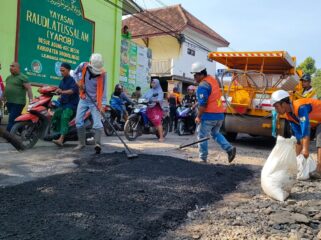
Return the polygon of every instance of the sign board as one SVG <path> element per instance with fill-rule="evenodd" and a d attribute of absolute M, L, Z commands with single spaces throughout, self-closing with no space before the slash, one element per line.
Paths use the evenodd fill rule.
<path fill-rule="evenodd" d="M 70 63 L 73 69 L 81 62 L 87 61 L 93 51 L 94 35 L 94 22 L 84 18 L 83 10 L 81 0 L 19 0 L 18 7 L 18 15 L 16 43 L 16 59 L 20 64 L 21 68 L 21 72 L 28 76 L 30 82 L 41 84 L 57 85 L 62 78 L 59 70 L 62 62 Z"/>
<path fill-rule="evenodd" d="M 150 72 L 152 61 L 152 54 L 151 49 L 137 45 L 135 43 L 125 39 L 123 39 L 121 43 L 121 50 L 120 81 L 129 94 L 135 91 L 136 86 L 140 86 L 143 94 L 149 89 L 150 85 Z"/>

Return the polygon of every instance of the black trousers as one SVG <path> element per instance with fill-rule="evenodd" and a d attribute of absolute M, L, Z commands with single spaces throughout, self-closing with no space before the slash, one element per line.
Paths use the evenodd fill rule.
<path fill-rule="evenodd" d="M 173 127 L 173 123 L 174 125 L 174 130 L 178 129 L 177 128 L 177 120 L 176 111 L 177 107 L 175 106 L 170 106 L 170 131 L 172 131 Z"/>

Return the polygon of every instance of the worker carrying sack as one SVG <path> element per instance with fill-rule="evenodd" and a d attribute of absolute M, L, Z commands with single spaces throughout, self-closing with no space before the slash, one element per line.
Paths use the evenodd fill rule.
<path fill-rule="evenodd" d="M 311 158 L 311 156 L 310 156 L 307 158 L 305 158 L 301 153 L 297 158 L 297 165 L 298 169 L 297 178 L 299 180 L 308 180 L 310 177 L 310 173 L 316 170 L 317 166 L 317 165 L 316 161 Z"/>
<path fill-rule="evenodd" d="M 278 135 L 276 144 L 265 163 L 262 170 L 261 175 L 261 186 L 263 190 L 267 195 L 276 200 L 283 201 L 288 197 L 294 184 L 296 180 L 297 170 L 296 154 L 295 149 L 296 140 L 294 137 L 290 138 L 284 138 Z"/>

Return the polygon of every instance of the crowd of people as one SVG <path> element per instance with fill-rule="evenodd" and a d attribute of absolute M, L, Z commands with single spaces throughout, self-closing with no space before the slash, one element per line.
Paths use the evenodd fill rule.
<path fill-rule="evenodd" d="M 103 126 L 101 113 L 107 104 L 107 90 L 106 86 L 107 76 L 103 68 L 103 59 L 101 54 L 93 53 L 89 62 L 80 63 L 76 68 L 71 77 L 71 66 L 67 63 L 62 63 L 60 69 L 62 79 L 56 92 L 59 96 L 60 107 L 54 112 L 52 120 L 54 130 L 60 133 L 59 138 L 52 141 L 59 146 L 63 146 L 64 138 L 68 131 L 70 120 L 75 116 L 78 137 L 79 141 L 74 150 L 82 150 L 86 145 L 86 130 L 84 124 L 84 117 L 87 111 L 90 111 L 93 121 L 95 148 L 96 153 L 101 153 L 101 138 Z M 207 73 L 206 67 L 201 62 L 197 62 L 192 65 L 191 72 L 194 76 L 195 81 L 198 86 L 197 90 L 193 84 L 187 88 L 187 94 L 182 98 L 178 88 L 174 87 L 172 92 L 168 93 L 166 98 L 168 102 L 170 111 L 170 126 L 169 131 L 177 131 L 177 117 L 176 112 L 177 108 L 183 105 L 188 105 L 192 110 L 192 115 L 197 125 L 198 138 L 201 139 L 210 135 L 227 154 L 228 161 L 232 162 L 236 154 L 236 148 L 229 143 L 221 132 L 225 110 L 221 100 L 222 96 L 218 80 Z M 321 179 L 321 129 L 319 124 L 321 120 L 321 101 L 315 99 L 315 92 L 311 85 L 311 75 L 305 74 L 301 77 L 302 85 L 302 91 L 293 93 L 300 99 L 291 102 L 289 93 L 282 90 L 275 91 L 272 95 L 273 106 L 279 114 L 285 114 L 291 126 L 293 133 L 297 139 L 297 154 L 302 154 L 307 158 L 309 155 L 310 133 L 312 128 L 316 130 L 316 141 L 318 152 L 318 164 L 317 169 L 313 176 Z M 126 121 L 129 116 L 125 104 L 133 104 L 141 97 L 148 100 L 147 117 L 157 130 L 160 142 L 164 142 L 163 125 L 162 127 L 164 93 L 158 79 L 152 79 L 150 88 L 144 95 L 138 85 L 129 99 L 120 83 L 116 85 L 110 99 L 110 105 L 117 113 L 117 119 Z M 14 61 L 10 66 L 10 74 L 5 81 L 5 87 L 0 76 L 0 101 L 5 100 L 9 115 L 7 129 L 10 131 L 16 119 L 21 113 L 26 104 L 26 93 L 31 103 L 33 96 L 31 86 L 26 76 L 20 73 L 20 64 Z M 199 160 L 206 162 L 208 157 L 208 141 L 199 143 Z"/>

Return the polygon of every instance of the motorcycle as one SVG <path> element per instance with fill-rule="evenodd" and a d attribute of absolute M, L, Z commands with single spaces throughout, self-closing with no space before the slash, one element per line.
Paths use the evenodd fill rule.
<path fill-rule="evenodd" d="M 53 128 L 51 120 L 54 114 L 54 110 L 58 107 L 56 101 L 52 99 L 56 94 L 57 87 L 50 86 L 39 87 L 38 91 L 41 95 L 33 100 L 28 106 L 27 113 L 23 114 L 15 119 L 15 123 L 12 128 L 10 133 L 15 135 L 23 144 L 26 149 L 32 148 L 38 141 L 40 139 L 47 141 L 51 141 L 54 139 L 58 139 L 60 135 L 59 133 L 53 131 Z M 75 118 L 69 122 L 69 131 L 65 137 L 65 141 L 77 141 L 78 139 Z M 87 111 L 84 118 L 85 122 L 86 132 L 86 139 L 94 137 L 94 132 L 91 131 L 93 122 L 91 116 L 90 111 Z"/>
<path fill-rule="evenodd" d="M 132 141 L 136 140 L 135 139 L 143 134 L 155 134 L 159 139 L 159 135 L 158 132 L 151 122 L 148 120 L 146 111 L 149 101 L 146 99 L 142 98 L 138 100 L 138 104 L 134 106 L 133 112 L 129 117 L 125 124 L 124 131 L 125 136 L 127 140 Z M 166 136 L 168 132 L 170 119 L 169 118 L 169 109 L 167 108 L 163 108 L 163 117 L 162 122 L 164 138 Z"/>
<path fill-rule="evenodd" d="M 123 118 L 119 120 L 118 119 L 118 115 L 117 110 L 113 108 L 110 106 L 106 106 L 106 107 L 104 110 L 106 119 L 110 122 L 117 132 L 118 131 L 124 131 L 125 121 Z M 112 136 L 114 133 L 112 129 L 109 124 L 104 124 L 104 131 L 106 136 Z M 133 109 L 133 105 L 127 104 L 126 105 L 126 109 L 129 115 L 132 113 Z"/>
<path fill-rule="evenodd" d="M 176 112 L 178 120 L 177 127 L 177 134 L 181 136 L 185 134 L 194 134 L 195 130 L 196 130 L 195 117 L 195 113 L 193 109 L 187 104 L 185 104 L 177 108 Z"/>
<path fill-rule="evenodd" d="M 118 131 L 124 131 L 124 127 L 125 123 L 122 119 L 119 121 L 118 120 L 118 115 L 116 110 L 109 106 L 106 106 L 105 110 L 105 114 L 106 120 L 108 120 L 117 132 Z M 106 136 L 111 136 L 115 133 L 109 124 L 104 124 L 104 131 Z"/>

